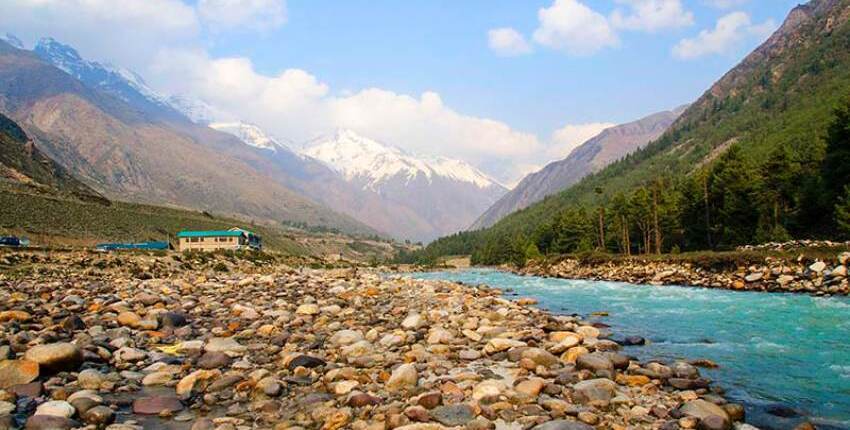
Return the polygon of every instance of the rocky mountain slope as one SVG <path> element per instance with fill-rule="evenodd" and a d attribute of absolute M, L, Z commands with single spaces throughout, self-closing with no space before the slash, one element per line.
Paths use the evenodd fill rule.
<path fill-rule="evenodd" d="M 333 211 L 287 186 L 287 182 L 299 182 L 253 147 L 249 147 L 233 136 L 193 123 L 173 109 L 157 105 L 140 90 L 129 85 L 91 86 L 76 78 L 78 68 L 71 68 L 69 60 L 62 63 L 71 73 L 54 66 L 35 53 L 15 48 L 0 41 L 0 111 L 16 121 L 34 138 L 41 150 L 84 181 L 108 196 L 137 202 L 203 209 L 265 222 L 291 222 L 336 228 L 352 233 L 375 234 L 377 230 L 342 214 Z M 55 57 L 57 62 L 68 57 Z"/>
<path fill-rule="evenodd" d="M 322 161 L 347 181 L 361 190 L 374 193 L 394 208 L 406 208 L 408 213 L 415 213 L 425 224 L 413 239 L 426 240 L 462 230 L 484 210 L 506 192 L 505 188 L 474 167 L 462 161 L 444 158 L 417 158 L 400 150 L 369 139 L 349 130 L 341 130 L 332 135 L 310 142 L 302 152 L 306 156 Z"/>
<path fill-rule="evenodd" d="M 577 148 L 565 159 L 550 163 L 542 169 L 525 177 L 518 185 L 487 210 L 469 229 L 476 230 L 489 227 L 511 213 L 525 208 L 545 198 L 568 188 L 589 174 L 597 172 L 609 164 L 640 148 L 659 137 L 676 119 L 684 111 L 685 106 L 671 111 L 660 112 L 630 123 L 620 125 L 606 129 Z"/>
<path fill-rule="evenodd" d="M 108 203 L 103 197 L 68 173 L 64 168 L 46 156 L 37 148 L 35 144 L 17 124 L 6 116 L 0 114 L 0 181 L 27 189 L 50 194 L 55 193 L 69 194 L 75 197 L 87 200 L 95 200 Z"/>

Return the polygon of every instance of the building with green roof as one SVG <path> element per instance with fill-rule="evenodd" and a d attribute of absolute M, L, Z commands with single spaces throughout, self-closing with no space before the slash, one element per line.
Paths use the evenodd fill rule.
<path fill-rule="evenodd" d="M 194 231 L 182 231 L 177 234 L 178 250 L 183 251 L 206 251 L 229 250 L 240 250 L 249 249 L 258 250 L 262 248 L 262 244 L 261 237 L 249 231 L 235 227 L 228 230 Z"/>

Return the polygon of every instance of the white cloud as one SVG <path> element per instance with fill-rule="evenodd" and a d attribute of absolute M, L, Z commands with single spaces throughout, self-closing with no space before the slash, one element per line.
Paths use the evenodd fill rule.
<path fill-rule="evenodd" d="M 497 54 L 503 56 L 516 56 L 526 54 L 531 52 L 531 47 L 523 35 L 514 29 L 509 27 L 493 29 L 488 32 L 488 44 L 491 50 Z"/>
<path fill-rule="evenodd" d="M 548 159 L 555 160 L 565 158 L 575 149 L 604 130 L 617 124 L 605 123 L 568 124 L 552 133 L 550 146 L 547 149 Z"/>
<path fill-rule="evenodd" d="M 710 55 L 716 55 L 729 54 L 749 38 L 758 38 L 763 40 L 776 28 L 776 24 L 771 20 L 761 24 L 753 25 L 750 16 L 743 12 L 733 12 L 720 18 L 713 29 L 701 31 L 695 38 L 683 39 L 674 46 L 672 52 L 675 57 L 686 60 L 698 58 Z"/>
<path fill-rule="evenodd" d="M 197 40 L 200 26 L 194 9 L 179 0 L 122 0 L 118 6 L 114 0 L 3 0 L 0 27 L 19 36 L 30 46 L 40 37 L 51 36 L 78 47 L 83 55 L 104 59 L 140 70 L 162 45 L 180 46 Z"/>
<path fill-rule="evenodd" d="M 198 12 L 202 20 L 214 30 L 224 30 L 238 28 L 244 28 L 261 31 L 271 30 L 281 26 L 287 21 L 286 5 L 284 0 L 199 0 L 198 5 Z"/>
<path fill-rule="evenodd" d="M 616 9 L 611 16 L 611 23 L 616 28 L 654 32 L 665 29 L 686 27 L 693 25 L 694 21 L 693 13 L 685 9 L 680 0 L 617 0 L 618 3 L 626 5 L 630 9 L 627 13 L 621 9 Z"/>
<path fill-rule="evenodd" d="M 257 72 L 250 60 L 243 58 L 210 58 L 202 51 L 167 51 L 160 55 L 154 66 L 154 74 L 161 79 L 156 82 L 166 91 L 185 91 L 239 118 L 256 123 L 274 134 L 299 142 L 303 142 L 337 128 L 350 128 L 368 137 L 394 144 L 412 152 L 461 158 L 484 168 L 495 166 L 503 159 L 527 159 L 539 153 L 540 143 L 535 135 L 514 130 L 506 124 L 495 120 L 462 114 L 445 105 L 440 95 L 434 92 L 425 92 L 416 97 L 378 88 L 367 88 L 353 93 L 333 94 L 329 86 L 308 72 L 300 69 L 289 69 L 271 77 Z M 510 181 L 515 173 L 507 170 L 489 171 L 500 180 Z"/>
<path fill-rule="evenodd" d="M 556 0 L 549 8 L 541 8 L 538 12 L 539 26 L 534 33 L 533 37 L 536 42 L 542 45 L 565 52 L 571 55 L 587 55 L 592 54 L 604 48 L 617 46 L 619 42 L 617 35 L 606 17 L 577 0 Z"/>

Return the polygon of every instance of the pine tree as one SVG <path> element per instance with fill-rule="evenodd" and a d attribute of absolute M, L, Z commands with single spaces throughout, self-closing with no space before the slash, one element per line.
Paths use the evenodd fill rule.
<path fill-rule="evenodd" d="M 844 194 L 843 196 L 835 207 L 835 220 L 840 234 L 846 238 L 850 238 L 850 186 L 846 186 L 844 190 Z"/>

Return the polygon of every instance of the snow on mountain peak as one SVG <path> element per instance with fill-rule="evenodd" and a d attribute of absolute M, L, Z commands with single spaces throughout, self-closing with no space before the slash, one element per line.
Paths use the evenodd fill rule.
<path fill-rule="evenodd" d="M 240 121 L 235 122 L 220 122 L 210 123 L 209 127 L 235 136 L 248 145 L 258 148 L 276 152 L 280 149 L 289 150 L 286 146 L 267 133 L 256 125 Z"/>
<path fill-rule="evenodd" d="M 0 40 L 4 41 L 13 47 L 19 49 L 25 49 L 23 42 L 17 37 L 14 34 L 6 32 L 5 36 L 0 36 Z"/>
<path fill-rule="evenodd" d="M 436 158 L 418 158 L 408 154 L 399 148 L 388 146 L 362 136 L 351 130 L 340 129 L 332 136 L 317 139 L 309 143 L 303 151 L 305 155 L 323 162 L 331 168 L 343 175 L 348 180 L 363 179 L 366 183 L 366 187 L 375 190 L 383 183 L 397 176 L 404 177 L 408 183 L 422 175 L 430 184 L 436 176 L 456 181 L 470 183 L 482 189 L 499 185 L 485 174 L 464 161 L 440 157 Z"/>
<path fill-rule="evenodd" d="M 45 37 L 38 41 L 33 51 L 39 57 L 88 85 L 102 89 L 126 101 L 140 96 L 155 105 L 168 106 L 167 98 L 149 87 L 142 77 L 136 73 L 126 68 L 114 66 L 108 63 L 102 63 L 86 60 L 80 56 L 77 50 L 50 37 Z"/>

